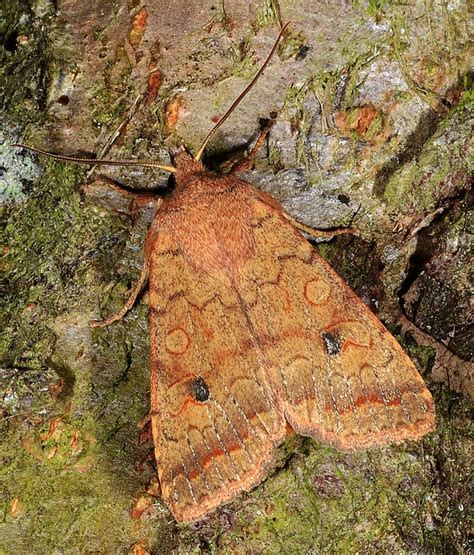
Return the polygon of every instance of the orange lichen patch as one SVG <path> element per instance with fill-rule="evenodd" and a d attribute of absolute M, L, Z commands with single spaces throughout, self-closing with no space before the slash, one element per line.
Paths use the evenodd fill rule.
<path fill-rule="evenodd" d="M 10 503 L 8 510 L 9 513 L 12 518 L 16 519 L 20 517 L 24 511 L 24 510 L 21 503 L 19 498 L 15 496 Z"/>
<path fill-rule="evenodd" d="M 177 96 L 169 102 L 166 108 L 166 120 L 168 128 L 170 129 L 174 128 L 182 117 L 186 114 L 186 110 L 184 108 L 184 100 L 181 96 Z"/>
<path fill-rule="evenodd" d="M 60 379 L 53 383 L 48 385 L 48 391 L 53 400 L 56 400 L 62 391 L 64 387 L 64 380 L 65 379 L 61 378 Z"/>
<path fill-rule="evenodd" d="M 75 430 L 72 435 L 69 444 L 72 452 L 75 453 L 81 451 L 84 445 L 82 440 L 80 438 L 80 432 L 79 430 Z"/>
<path fill-rule="evenodd" d="M 147 93 L 145 104 L 148 108 L 155 100 L 157 96 L 160 87 L 162 83 L 162 77 L 161 72 L 157 69 L 155 64 L 150 64 L 149 69 L 150 73 L 148 78 L 148 82 Z"/>
<path fill-rule="evenodd" d="M 145 494 L 138 499 L 133 507 L 131 511 L 131 517 L 136 519 L 141 517 L 144 512 L 151 506 L 153 502 L 153 498 L 149 495 Z"/>
<path fill-rule="evenodd" d="M 147 25 L 148 13 L 145 7 L 142 7 L 134 19 L 131 30 L 128 37 L 128 41 L 134 50 L 137 49 L 142 39 L 145 30 Z"/>
<path fill-rule="evenodd" d="M 360 108 L 359 110 L 356 129 L 359 135 L 365 135 L 370 125 L 378 113 L 375 107 L 370 105 Z"/>
<path fill-rule="evenodd" d="M 57 445 L 53 447 L 47 452 L 46 457 L 49 460 L 53 459 L 56 455 L 59 449 Z"/>
<path fill-rule="evenodd" d="M 143 543 L 138 543 L 140 544 L 135 544 L 130 552 L 130 555 L 149 555 L 150 552 L 148 551 Z"/>
<path fill-rule="evenodd" d="M 371 104 L 370 104 L 344 111 L 337 111 L 334 115 L 334 121 L 337 127 L 344 132 L 351 131 L 356 131 L 358 135 L 362 136 L 362 137 L 366 135 L 372 123 L 379 114 L 379 113 L 375 106 Z"/>
<path fill-rule="evenodd" d="M 40 446 L 37 441 L 29 437 L 25 437 L 22 442 L 22 445 L 26 452 L 32 456 L 39 461 L 44 461 L 45 457 L 43 452 Z"/>
<path fill-rule="evenodd" d="M 131 511 L 131 517 L 135 519 L 141 518 L 143 514 L 149 511 L 152 506 L 154 499 L 160 495 L 160 487 L 157 477 L 152 477 L 150 484 L 145 493 L 136 502 Z"/>
<path fill-rule="evenodd" d="M 63 432 L 64 428 L 64 423 L 60 417 L 50 420 L 48 431 L 40 434 L 40 440 L 43 442 L 53 439 L 54 440 L 59 440 Z"/>

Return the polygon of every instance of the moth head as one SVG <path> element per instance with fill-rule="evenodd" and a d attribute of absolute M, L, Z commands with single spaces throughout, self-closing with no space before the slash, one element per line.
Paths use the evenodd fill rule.
<path fill-rule="evenodd" d="M 201 161 L 195 159 L 188 149 L 182 144 L 178 149 L 170 153 L 174 165 L 176 169 L 176 174 L 197 173 L 204 171 L 204 167 Z"/>

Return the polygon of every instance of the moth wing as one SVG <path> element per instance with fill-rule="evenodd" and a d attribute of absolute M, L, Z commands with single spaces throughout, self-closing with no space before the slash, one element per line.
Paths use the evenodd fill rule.
<path fill-rule="evenodd" d="M 286 424 L 282 412 L 275 409 L 278 400 L 269 387 L 265 362 L 249 330 L 245 315 L 234 290 L 226 283 L 203 273 L 197 273 L 174 244 L 171 235 L 160 231 L 151 257 L 150 283 L 151 337 L 151 414 L 159 477 L 164 498 L 178 521 L 192 521 L 232 498 L 241 491 L 250 489 L 262 480 L 274 459 L 274 450 L 286 434 Z"/>
<path fill-rule="evenodd" d="M 253 232 L 258 256 L 247 263 L 242 273 L 241 292 L 248 316 L 263 351 L 272 364 L 273 380 L 277 384 L 286 419 L 296 432 L 319 439 L 343 450 L 349 450 L 419 438 L 434 428 L 434 406 L 431 396 L 415 366 L 391 334 L 285 217 L 278 207 L 255 199 L 253 209 Z"/>

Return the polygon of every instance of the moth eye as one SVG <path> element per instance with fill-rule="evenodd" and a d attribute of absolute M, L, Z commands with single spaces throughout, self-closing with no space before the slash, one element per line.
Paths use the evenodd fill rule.
<path fill-rule="evenodd" d="M 327 352 L 330 356 L 335 356 L 339 354 L 341 350 L 343 343 L 343 339 L 339 335 L 329 332 L 325 331 L 321 334 L 324 341 L 324 345 Z"/>
<path fill-rule="evenodd" d="M 206 383 L 202 377 L 198 376 L 190 382 L 191 393 L 197 401 L 202 402 L 206 402 L 210 397 L 209 389 Z"/>

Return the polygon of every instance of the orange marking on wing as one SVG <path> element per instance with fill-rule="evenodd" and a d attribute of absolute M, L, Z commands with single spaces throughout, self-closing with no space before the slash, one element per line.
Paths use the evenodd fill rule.
<path fill-rule="evenodd" d="M 177 412 L 173 413 L 172 412 L 173 416 L 179 416 L 187 409 L 188 405 L 200 406 L 203 404 L 189 396 L 187 397 L 186 397 L 182 404 L 180 408 Z"/>
<path fill-rule="evenodd" d="M 370 395 L 366 398 L 366 402 L 369 403 L 374 403 L 383 404 L 384 402 L 380 395 L 378 393 L 374 392 L 373 392 L 369 394 Z"/>
<path fill-rule="evenodd" d="M 365 405 L 372 404 L 376 404 L 383 405 L 384 401 L 377 393 L 373 392 L 368 397 L 364 396 L 358 397 L 354 402 L 355 408 L 360 408 Z M 352 412 L 353 410 L 351 407 L 345 408 L 337 406 L 337 410 L 339 414 L 343 414 L 347 412 Z M 393 399 L 387 403 L 390 406 L 400 405 L 400 401 L 397 399 Z M 323 409 L 327 412 L 334 412 L 334 408 L 332 404 L 331 405 L 327 404 Z"/>
<path fill-rule="evenodd" d="M 369 402 L 367 398 L 364 396 L 359 396 L 354 402 L 355 406 L 358 408 L 368 403 Z"/>
<path fill-rule="evenodd" d="M 240 437 L 238 436 L 237 436 L 240 441 L 240 443 L 229 443 L 228 445 L 224 439 L 225 448 L 228 453 L 231 453 L 236 451 L 240 451 L 244 449 L 243 443 L 249 438 L 249 433 L 242 433 Z"/>
<path fill-rule="evenodd" d="M 342 353 L 346 352 L 349 348 L 362 348 L 367 349 L 368 347 L 367 345 L 361 342 L 358 342 L 346 337 L 341 337 L 342 344 L 341 347 L 341 351 Z"/>
<path fill-rule="evenodd" d="M 188 474 L 188 478 L 191 480 L 195 480 L 201 473 L 201 469 L 196 469 L 194 470 Z"/>
<path fill-rule="evenodd" d="M 200 460 L 200 462 L 201 466 L 205 467 L 209 466 L 208 465 L 212 460 L 222 456 L 225 454 L 224 451 L 219 448 L 214 448 L 211 452 Z"/>
<path fill-rule="evenodd" d="M 285 297 L 284 302 L 284 306 L 285 310 L 287 313 L 291 312 L 293 305 L 290 294 L 289 293 L 287 289 L 285 289 L 281 292 L 283 292 Z"/>
<path fill-rule="evenodd" d="M 171 383 L 167 386 L 169 389 L 176 386 L 193 379 L 196 375 L 189 373 L 185 374 L 183 374 L 183 376 Z M 182 367 L 180 365 L 176 365 L 171 368 L 173 375 L 178 375 L 182 373 L 183 371 Z"/>
<path fill-rule="evenodd" d="M 181 328 L 176 328 L 167 333 L 165 340 L 165 347 L 168 352 L 172 354 L 184 354 L 188 349 L 191 344 L 191 340 L 189 336 L 186 331 Z"/>
<path fill-rule="evenodd" d="M 305 284 L 304 291 L 304 296 L 308 303 L 312 304 L 314 306 L 318 306 L 326 302 L 330 294 L 331 287 L 328 283 L 322 280 L 318 279 L 312 279 Z"/>

